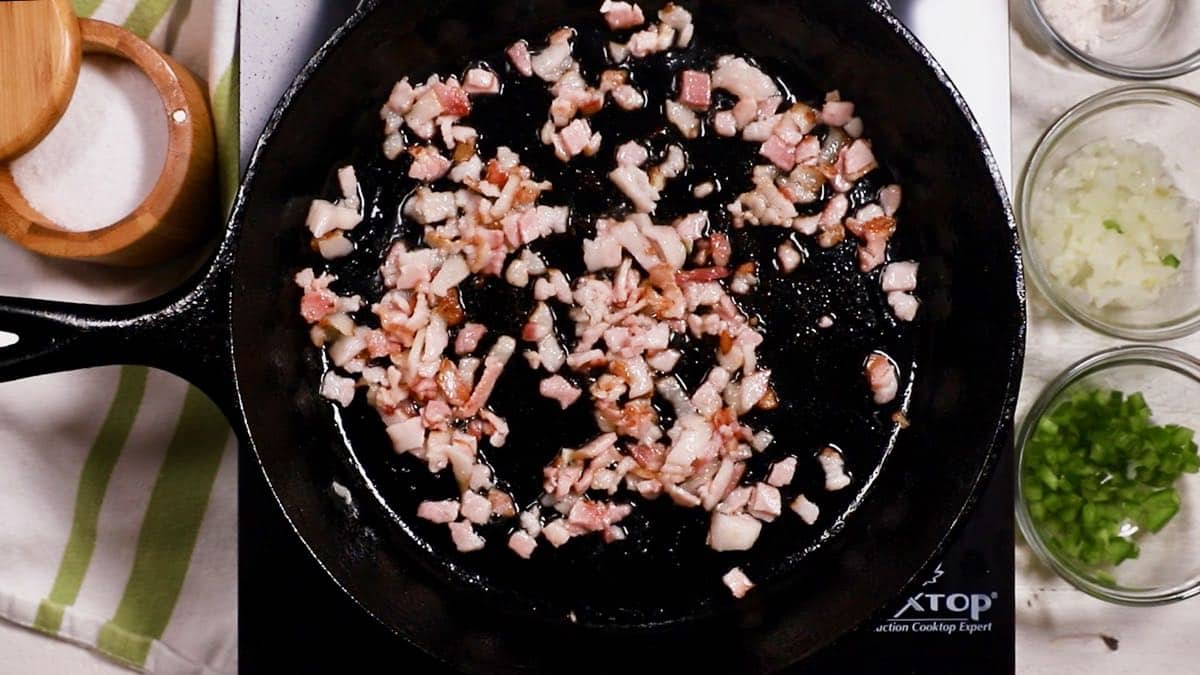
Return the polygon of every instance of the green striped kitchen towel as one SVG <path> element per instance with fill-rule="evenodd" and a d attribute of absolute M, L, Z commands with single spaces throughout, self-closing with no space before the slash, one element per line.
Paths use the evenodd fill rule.
<path fill-rule="evenodd" d="M 131 668 L 150 673 L 224 674 L 237 672 L 237 448 L 227 423 L 209 400 L 177 377 L 139 367 L 110 367 L 54 375 L 0 385 L 0 618 L 90 648 Z M 223 198 L 228 205 L 237 186 L 237 0 L 73 0 L 77 14 L 122 25 L 170 53 L 208 83 L 217 132 Z M 4 240 L 0 242 L 0 294 L 102 303 L 129 302 L 179 281 L 179 268 L 133 273 L 38 258 Z M 17 672 L 5 663 L 5 650 L 0 644 L 0 673 Z M 44 673 L 64 672 L 52 663 L 43 663 Z"/>

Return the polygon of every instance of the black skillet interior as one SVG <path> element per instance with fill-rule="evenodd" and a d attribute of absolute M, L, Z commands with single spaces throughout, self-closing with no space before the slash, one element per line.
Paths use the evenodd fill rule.
<path fill-rule="evenodd" d="M 397 229 L 394 212 L 411 185 L 380 153 L 379 105 L 396 79 L 459 70 L 473 59 L 492 56 L 522 36 L 535 45 L 557 25 L 599 26 L 593 3 L 379 3 L 312 71 L 256 159 L 246 191 L 234 282 L 233 331 L 238 386 L 250 436 L 271 484 L 297 530 L 337 581 L 382 622 L 453 663 L 489 670 L 535 668 L 544 661 L 525 639 L 552 631 L 564 640 L 617 636 L 630 648 L 640 639 L 694 639 L 698 632 L 734 630 L 743 635 L 728 653 L 731 663 L 778 668 L 839 636 L 897 593 L 932 555 L 969 501 L 994 452 L 994 436 L 1010 414 L 1020 362 L 1023 313 L 1019 266 L 1009 214 L 973 126 L 933 69 L 867 1 L 694 2 L 698 44 L 705 49 L 746 53 L 783 78 L 798 98 L 811 101 L 835 87 L 857 104 L 886 169 L 865 179 L 877 184 L 892 174 L 906 189 L 895 256 L 922 261 L 922 319 L 909 330 L 891 321 L 874 282 L 845 271 L 852 247 L 825 252 L 815 247 L 797 282 L 765 274 L 763 301 L 748 307 L 764 319 L 773 349 L 765 353 L 787 405 L 758 422 L 776 433 L 776 447 L 802 456 L 802 489 L 819 492 L 814 452 L 830 441 L 844 447 L 860 493 L 822 499 L 823 517 L 815 529 L 784 517 L 747 555 L 714 554 L 704 546 L 705 518 L 661 503 L 639 505 L 628 543 L 605 547 L 581 540 L 522 564 L 501 547 L 468 557 L 455 553 L 443 531 L 412 518 L 417 501 L 451 495 L 454 490 L 410 458 L 392 457 L 377 417 L 360 402 L 339 416 L 315 392 L 323 366 L 297 317 L 292 272 L 320 262 L 308 249 L 302 221 L 311 197 L 329 192 L 331 169 L 349 161 L 358 167 L 370 205 L 369 220 L 355 232 L 359 250 L 339 272 L 343 290 L 375 294 L 377 265 Z M 488 456 L 524 502 L 535 498 L 537 470 L 558 447 L 582 444 L 595 430 L 587 414 L 563 413 L 527 396 L 533 377 L 522 367 L 510 367 L 494 400 L 514 429 L 507 448 Z M 870 479 L 889 450 L 892 421 L 867 405 L 861 382 L 862 358 L 875 347 L 892 353 L 915 382 L 908 413 L 915 426 L 901 433 L 873 483 Z M 607 208 L 591 176 L 572 180 L 533 138 L 537 123 L 530 119 L 484 140 L 512 146 L 559 187 L 552 197 L 585 212 Z M 509 333 L 528 305 L 490 284 L 467 296 L 470 308 Z M 617 143 L 653 125 L 649 114 L 597 121 L 609 152 L 584 169 L 600 170 Z M 699 146 L 688 182 L 742 168 L 750 157 Z M 717 579 L 735 563 L 764 584 L 749 600 L 734 606 Z M 534 120 L 544 115 L 546 100 L 518 85 L 476 115 L 517 122 L 508 102 L 537 100 Z M 762 230 L 737 236 L 745 250 L 772 251 L 781 233 Z M 661 98 L 660 71 L 647 66 L 634 74 Z M 707 206 L 715 207 L 744 188 L 728 178 Z M 349 508 L 331 492 L 334 479 L 350 488 L 356 502 Z M 839 317 L 834 331 L 816 331 L 815 318 L 832 310 Z M 568 246 L 550 244 L 545 251 L 566 264 Z M 592 630 L 563 627 L 569 613 Z M 684 201 L 666 199 L 663 216 Z"/>

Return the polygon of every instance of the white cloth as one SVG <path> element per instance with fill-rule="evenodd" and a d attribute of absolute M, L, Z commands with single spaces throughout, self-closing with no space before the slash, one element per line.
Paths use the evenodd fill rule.
<path fill-rule="evenodd" d="M 1039 562 L 1023 542 L 1018 542 L 1016 552 L 1017 672 L 1052 675 L 1175 673 L 1195 673 L 1200 652 L 1200 615 L 1193 600 L 1155 608 L 1119 607 L 1078 592 Z M 1090 73 L 1056 53 L 1034 26 L 1025 0 L 1011 0 L 1012 119 L 1014 176 L 1019 176 L 1039 136 L 1068 108 L 1091 95 L 1122 83 Z M 1017 415 L 1020 420 L 1048 381 L 1076 361 L 1092 353 L 1121 344 L 1120 340 L 1109 338 L 1072 323 L 1052 309 L 1032 286 L 1029 293 L 1029 327 L 1026 363 Z M 1200 333 L 1165 344 L 1191 354 L 1200 354 Z M 1200 72 L 1165 83 L 1200 92 Z M 1103 634 L 1119 639 L 1119 649 L 1111 651 L 1099 637 Z"/>
<path fill-rule="evenodd" d="M 237 456 L 234 438 L 214 407 L 183 381 L 162 372 L 126 367 L 108 367 L 41 377 L 0 385 L 0 618 L 100 651 L 130 667 L 153 673 L 220 675 L 237 672 Z M 223 141 L 236 131 L 236 98 L 218 87 L 235 81 L 237 0 L 207 0 L 173 3 L 168 0 L 76 0 L 76 9 L 85 16 L 137 28 L 208 83 L 210 95 L 218 94 L 214 114 Z M 149 270 L 124 270 L 41 258 L 0 239 L 0 294 L 110 304 L 146 299 L 178 283 L 196 260 L 185 260 Z M 59 644 L 47 647 L 45 660 L 10 657 L 3 640 L 29 640 L 6 627 L 0 634 L 0 673 L 62 673 Z M 229 177 L 236 176 L 236 155 L 220 157 Z"/>

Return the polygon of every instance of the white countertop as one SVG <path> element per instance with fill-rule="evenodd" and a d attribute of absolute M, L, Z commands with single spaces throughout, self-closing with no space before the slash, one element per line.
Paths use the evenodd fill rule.
<path fill-rule="evenodd" d="M 1130 608 L 1108 604 L 1075 590 L 1035 560 L 1022 542 L 1017 547 L 1017 672 L 1062 675 L 1085 674 L 1164 674 L 1200 672 L 1200 605 L 1196 600 L 1153 608 Z M 1034 27 L 1023 0 L 1012 0 L 1011 58 L 1012 62 L 1012 152 L 1017 176 L 1041 133 L 1078 100 L 1122 83 L 1092 74 L 1057 56 Z M 1022 415 L 1048 380 L 1085 355 L 1122 343 L 1068 322 L 1047 305 L 1035 289 L 1029 289 L 1029 338 L 1018 416 Z M 1200 333 L 1165 344 L 1192 354 L 1200 354 Z M 1200 92 L 1200 72 L 1167 83 Z M 1117 638 L 1120 647 L 1112 652 L 1100 638 L 1101 634 Z"/>

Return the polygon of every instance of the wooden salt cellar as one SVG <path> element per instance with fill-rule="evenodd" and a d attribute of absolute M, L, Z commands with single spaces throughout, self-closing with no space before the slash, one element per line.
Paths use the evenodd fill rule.
<path fill-rule="evenodd" d="M 160 262 L 180 253 L 214 232 L 220 220 L 216 211 L 215 150 L 212 121 L 203 88 L 187 69 L 130 32 L 111 24 L 90 20 L 76 20 L 68 0 L 34 0 L 30 2 L 0 2 L 0 99 L 6 102 L 0 108 L 0 232 L 22 246 L 39 254 L 124 266 L 140 266 Z M 57 227 L 29 204 L 15 184 L 7 163 L 36 144 L 49 133 L 66 108 L 79 73 L 81 53 L 103 53 L 131 61 L 147 75 L 162 99 L 168 134 L 164 168 L 148 195 L 128 216 L 113 224 L 93 231 L 69 232 Z M 22 62 L 14 60 L 18 55 L 27 56 Z"/>

